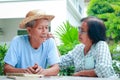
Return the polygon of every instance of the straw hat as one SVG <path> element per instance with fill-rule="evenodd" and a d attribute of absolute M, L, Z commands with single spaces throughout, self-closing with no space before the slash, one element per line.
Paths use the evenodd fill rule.
<path fill-rule="evenodd" d="M 25 19 L 22 20 L 19 27 L 23 29 L 25 28 L 25 24 L 33 20 L 38 19 L 46 18 L 50 21 L 56 16 L 52 15 L 49 15 L 44 12 L 45 11 L 37 10 L 32 10 L 28 12 Z"/>

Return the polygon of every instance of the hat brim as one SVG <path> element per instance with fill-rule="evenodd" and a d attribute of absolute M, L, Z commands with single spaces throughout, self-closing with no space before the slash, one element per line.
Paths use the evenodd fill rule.
<path fill-rule="evenodd" d="M 51 21 L 55 16 L 51 15 L 34 15 L 36 16 L 31 16 L 26 18 L 21 21 L 23 22 L 21 22 L 19 27 L 23 29 L 27 28 L 25 26 L 25 24 L 33 20 L 39 19 L 43 19 L 44 18 L 49 20 L 47 21 Z"/>

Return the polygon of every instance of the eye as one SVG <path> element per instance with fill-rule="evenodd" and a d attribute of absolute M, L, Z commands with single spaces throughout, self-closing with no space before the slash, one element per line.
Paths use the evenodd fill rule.
<path fill-rule="evenodd" d="M 38 27 L 38 29 L 42 29 L 42 27 Z"/>
<path fill-rule="evenodd" d="M 45 29 L 48 29 L 48 26 L 46 26 Z"/>

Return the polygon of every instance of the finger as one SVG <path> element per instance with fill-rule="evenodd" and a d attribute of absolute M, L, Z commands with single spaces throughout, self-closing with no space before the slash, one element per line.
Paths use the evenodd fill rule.
<path fill-rule="evenodd" d="M 33 74 L 32 73 L 32 72 L 27 68 L 25 71 L 25 73 Z"/>
<path fill-rule="evenodd" d="M 28 67 L 29 72 L 31 73 L 35 73 L 35 69 L 34 71 L 33 67 Z"/>
<path fill-rule="evenodd" d="M 38 64 L 35 63 L 36 64 L 32 67 L 35 71 L 38 67 Z"/>
<path fill-rule="evenodd" d="M 39 72 L 40 72 L 42 68 L 40 67 L 39 67 L 34 71 Z"/>
<path fill-rule="evenodd" d="M 47 38 L 54 38 L 53 34 L 49 32 L 47 35 Z"/>
<path fill-rule="evenodd" d="M 42 69 L 35 74 L 43 74 L 41 73 L 45 70 L 43 69 Z"/>
<path fill-rule="evenodd" d="M 40 67 L 39 67 L 36 69 L 36 73 L 40 73 L 44 70 Z"/>

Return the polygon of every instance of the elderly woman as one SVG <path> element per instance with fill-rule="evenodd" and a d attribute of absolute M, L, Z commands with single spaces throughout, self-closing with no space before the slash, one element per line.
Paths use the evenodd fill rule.
<path fill-rule="evenodd" d="M 81 76 L 98 77 L 111 77 L 116 76 L 112 66 L 112 61 L 111 56 L 108 45 L 105 41 L 106 39 L 106 29 L 104 24 L 103 21 L 95 17 L 86 17 L 81 20 L 81 26 L 79 28 L 79 39 L 81 42 L 81 44 L 79 44 L 72 50 L 68 52 L 68 54 L 61 56 L 61 59 L 60 64 L 59 64 L 61 69 L 64 69 L 68 67 L 69 66 L 73 65 L 75 68 L 75 74 L 74 72 L 73 76 Z"/>
<path fill-rule="evenodd" d="M 4 67 L 4 72 L 7 73 L 24 73 L 35 74 L 50 75 L 57 75 L 59 71 L 59 65 L 58 67 L 59 57 L 57 51 L 57 49 L 53 38 L 51 38 L 47 39 L 49 22 L 55 17 L 53 15 L 49 15 L 44 12 L 45 11 L 37 10 L 33 10 L 27 13 L 25 20 L 24 18 L 20 24 L 20 28 L 25 29 L 27 30 L 28 34 L 29 35 L 23 35 L 15 37 L 11 42 L 10 48 L 8 50 L 6 55 L 4 59 L 5 64 Z M 49 69 L 48 67 L 49 65 Z"/>

